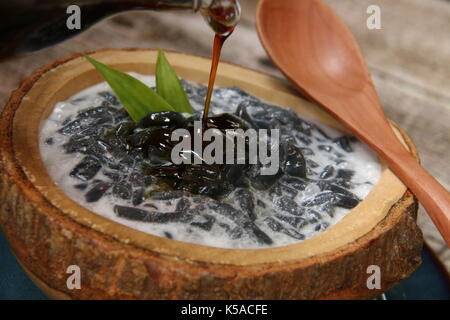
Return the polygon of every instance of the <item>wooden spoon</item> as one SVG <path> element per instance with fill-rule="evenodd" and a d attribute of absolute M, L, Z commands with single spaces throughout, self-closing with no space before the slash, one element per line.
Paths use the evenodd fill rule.
<path fill-rule="evenodd" d="M 366 65 L 358 46 L 350 31 L 337 15 L 326 5 L 318 0 L 261 0 L 257 12 L 257 25 L 260 38 L 271 59 L 298 88 L 311 99 L 327 110 L 370 146 L 381 157 L 416 196 L 425 208 L 449 247 L 450 245 L 450 193 L 441 185 L 414 159 L 397 138 L 384 113 Z"/>

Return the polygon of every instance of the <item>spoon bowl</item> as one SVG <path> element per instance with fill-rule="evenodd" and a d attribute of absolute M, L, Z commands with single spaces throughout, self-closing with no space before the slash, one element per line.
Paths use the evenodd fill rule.
<path fill-rule="evenodd" d="M 261 41 L 270 57 L 279 68 L 305 95 L 328 111 L 377 153 L 416 196 L 425 208 L 444 238 L 448 246 L 450 245 L 450 193 L 426 171 L 403 146 L 394 132 L 384 113 L 364 59 L 353 36 L 347 27 L 335 12 L 320 0 L 261 0 L 257 11 L 257 26 Z"/>

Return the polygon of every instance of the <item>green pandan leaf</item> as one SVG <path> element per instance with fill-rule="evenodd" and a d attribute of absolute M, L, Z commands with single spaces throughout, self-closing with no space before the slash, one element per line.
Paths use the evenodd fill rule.
<path fill-rule="evenodd" d="M 156 85 L 158 94 L 166 100 L 177 112 L 184 113 L 184 112 L 188 113 L 193 114 L 193 110 L 191 105 L 179 79 L 177 75 L 172 67 L 168 61 L 163 51 L 159 49 L 157 62 L 156 69 Z"/>
<path fill-rule="evenodd" d="M 171 111 L 176 111 L 172 106 L 153 90 L 137 79 L 127 74 L 115 69 L 111 68 L 88 56 L 84 57 L 101 73 L 112 89 L 132 119 L 137 122 L 145 116 L 152 112 Z"/>

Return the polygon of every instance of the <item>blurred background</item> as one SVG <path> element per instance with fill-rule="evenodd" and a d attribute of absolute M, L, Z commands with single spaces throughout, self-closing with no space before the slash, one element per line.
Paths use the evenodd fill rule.
<path fill-rule="evenodd" d="M 450 82 L 450 0 L 323 0 L 335 9 L 349 26 L 361 47 L 370 69 L 384 108 L 390 118 L 400 124 L 413 139 L 419 151 L 423 165 L 448 189 L 450 188 Z M 120 48 L 127 47 L 160 47 L 205 56 L 210 56 L 213 33 L 199 15 L 184 13 L 128 12 L 103 21 L 79 36 L 54 47 L 32 54 L 0 62 L 0 108 L 5 104 L 11 92 L 34 70 L 54 60 L 82 51 L 108 47 Z M 223 60 L 270 73 L 278 77 L 284 78 L 271 63 L 260 43 L 255 29 L 255 13 L 258 0 L 241 0 L 243 18 L 237 30 L 224 47 Z M 450 251 L 422 208 L 419 215 L 419 223 L 424 233 L 426 241 L 450 271 Z M 376 4 L 381 8 L 381 30 L 369 30 L 366 25 L 368 6 Z"/>

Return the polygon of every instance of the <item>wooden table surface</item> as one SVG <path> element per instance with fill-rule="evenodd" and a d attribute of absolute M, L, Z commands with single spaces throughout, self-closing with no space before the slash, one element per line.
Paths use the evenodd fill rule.
<path fill-rule="evenodd" d="M 387 115 L 402 126 L 413 139 L 418 149 L 424 166 L 449 190 L 450 184 L 450 77 L 450 1 L 438 0 L 324 0 L 342 16 L 356 37 L 366 58 Z M 17 88 L 26 76 L 39 67 L 54 60 L 77 52 L 106 47 L 161 47 L 209 57 L 211 51 L 212 33 L 199 16 L 189 13 L 131 12 L 115 16 L 98 24 L 80 36 L 48 49 L 24 57 L 16 58 L 0 63 L 0 106 L 4 105 L 13 89 Z M 241 0 L 243 11 L 243 20 L 224 48 L 223 59 L 235 63 L 271 73 L 279 77 L 283 77 L 271 64 L 259 42 L 255 29 L 255 10 L 258 0 Z M 419 215 L 419 223 L 425 235 L 426 240 L 450 270 L 450 251 L 422 208 Z M 374 4 L 381 8 L 381 30 L 370 30 L 366 27 L 367 7 Z"/>

